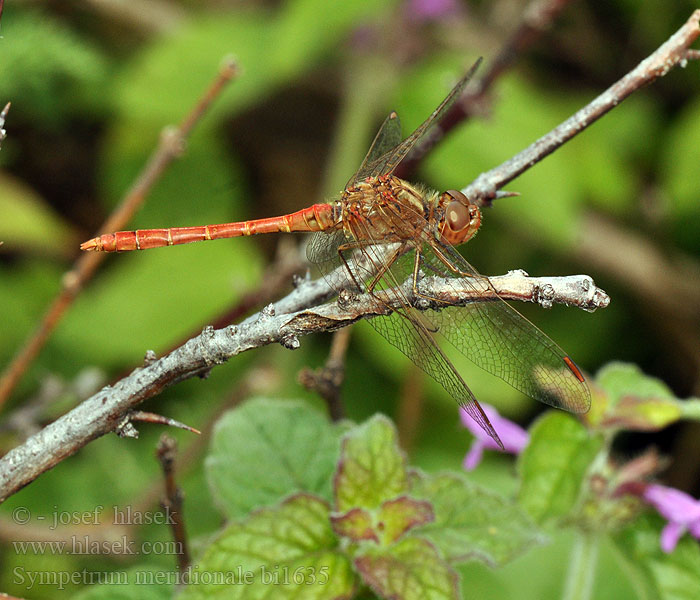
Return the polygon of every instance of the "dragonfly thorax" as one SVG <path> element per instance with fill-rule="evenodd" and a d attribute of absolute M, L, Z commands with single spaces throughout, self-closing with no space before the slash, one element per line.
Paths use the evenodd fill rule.
<path fill-rule="evenodd" d="M 344 228 L 356 239 L 369 239 L 384 243 L 424 237 L 427 231 L 427 208 L 433 205 L 436 194 L 428 194 L 421 189 L 394 176 L 369 177 L 349 187 L 343 192 L 340 202 L 342 209 L 342 220 Z"/>

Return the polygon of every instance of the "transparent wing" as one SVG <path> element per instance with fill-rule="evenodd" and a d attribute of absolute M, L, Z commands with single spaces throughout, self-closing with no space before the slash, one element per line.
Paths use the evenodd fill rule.
<path fill-rule="evenodd" d="M 417 311 L 411 308 L 402 296 L 395 297 L 407 307 L 402 311 L 408 320 L 422 325 L 432 338 L 444 338 L 474 363 L 532 398 L 544 403 L 576 413 L 585 412 L 590 406 L 590 392 L 588 387 L 569 366 L 570 359 L 556 343 L 497 295 L 494 290 L 493 300 L 486 302 L 474 302 L 461 307 L 447 304 L 440 310 Z M 470 277 L 479 281 L 479 286 L 472 286 L 476 291 L 491 286 L 487 278 L 483 277 L 451 246 L 439 244 L 429 233 L 427 221 L 423 233 L 410 242 L 414 250 L 395 259 L 390 268 L 376 286 L 375 291 L 392 289 L 412 278 L 416 247 L 420 248 L 420 276 L 440 276 L 453 283 L 455 297 L 459 297 L 459 290 L 471 286 Z M 395 325 L 384 324 L 385 317 L 370 321 L 375 328 L 445 387 L 454 396 L 441 373 L 443 357 L 434 357 L 435 365 L 431 368 L 416 348 L 416 341 Z M 374 265 L 364 273 L 366 282 L 377 273 L 387 256 L 381 245 L 363 247 L 361 253 L 365 262 Z M 396 206 L 386 205 L 383 210 L 385 219 L 399 218 L 401 214 Z M 368 236 L 370 232 L 361 231 L 359 237 Z M 397 332 L 393 333 L 386 327 L 391 327 Z M 426 338 L 423 332 L 419 339 Z"/>
<path fill-rule="evenodd" d="M 421 312 L 410 306 L 399 283 L 405 283 L 403 264 L 409 264 L 415 254 L 412 250 L 395 260 L 393 269 L 385 270 L 383 266 L 389 256 L 394 256 L 400 244 L 378 244 L 358 243 L 358 239 L 365 240 L 370 237 L 370 232 L 364 228 L 354 236 L 339 230 L 328 236 L 316 233 L 307 247 L 307 255 L 310 261 L 317 265 L 331 286 L 338 291 L 353 279 L 364 287 L 375 280 L 377 273 L 385 272 L 372 291 L 377 301 L 399 307 L 392 314 L 368 320 L 370 325 L 428 375 L 435 379 L 486 432 L 490 436 L 500 444 L 500 439 L 467 385 L 440 348 L 430 325 Z M 353 277 L 345 276 L 338 272 L 339 265 L 352 270 Z M 402 279 L 396 280 L 395 271 L 401 273 Z M 361 223 L 355 223 L 355 229 L 362 229 Z M 350 247 L 339 252 L 345 245 Z"/>
<path fill-rule="evenodd" d="M 590 392 L 586 383 L 582 382 L 568 366 L 569 358 L 560 347 L 538 328 L 502 299 L 487 302 L 474 302 L 460 307 L 448 306 L 439 311 L 430 311 L 429 319 L 439 334 L 473 362 L 488 372 L 500 378 L 530 397 L 546 404 L 577 413 L 586 412 L 590 406 Z M 470 287 L 469 277 L 461 278 L 456 282 L 454 273 L 434 251 L 430 244 L 425 244 L 421 253 L 421 270 L 427 275 L 433 274 L 455 281 L 454 289 Z M 438 250 L 442 255 L 446 254 L 451 265 L 463 273 L 470 273 L 485 283 L 489 280 L 481 276 L 454 248 L 439 246 Z"/>
<path fill-rule="evenodd" d="M 407 138 L 373 160 L 365 159 L 359 171 L 348 183 L 348 186 L 366 177 L 372 177 L 392 173 L 401 161 L 429 129 L 433 122 L 438 122 L 459 96 L 467 83 L 472 77 L 481 62 L 479 58 L 468 72 L 454 87 L 443 101 L 427 119 Z M 387 123 L 387 119 L 379 133 L 383 130 Z"/>
<path fill-rule="evenodd" d="M 380 128 L 358 170 L 352 178 L 346 183 L 346 188 L 350 186 L 357 181 L 361 180 L 369 175 L 367 166 L 372 164 L 378 159 L 397 146 L 401 143 L 401 127 L 399 118 L 396 112 L 392 112 L 387 117 Z"/>

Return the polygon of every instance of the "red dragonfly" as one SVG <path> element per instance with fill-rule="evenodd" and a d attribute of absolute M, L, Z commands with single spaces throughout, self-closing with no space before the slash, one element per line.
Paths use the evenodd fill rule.
<path fill-rule="evenodd" d="M 469 240 L 478 230 L 481 220 L 480 209 L 459 191 L 433 192 L 399 179 L 392 173 L 414 145 L 454 102 L 478 66 L 478 61 L 423 124 L 402 142 L 399 119 L 393 111 L 384 121 L 357 173 L 348 182 L 338 201 L 316 204 L 293 213 L 277 217 L 206 226 L 141 230 L 106 234 L 83 243 L 80 249 L 107 252 L 138 250 L 208 240 L 275 232 L 314 232 L 306 251 L 309 261 L 317 265 L 337 293 L 349 283 L 393 307 L 391 314 L 369 320 L 374 328 L 442 386 L 490 436 L 500 444 L 500 439 L 469 388 L 437 342 L 444 339 L 481 367 L 536 400 L 577 413 L 589 410 L 591 394 L 580 371 L 558 345 L 498 296 L 487 278 L 479 274 L 453 247 Z M 454 282 L 455 297 L 459 297 L 458 288 L 488 289 L 491 301 L 456 306 L 420 293 L 420 280 L 427 274 Z M 414 296 L 427 300 L 438 309 L 420 310 L 411 305 L 401 284 L 410 280 Z M 339 266 L 346 276 L 336 277 Z"/>

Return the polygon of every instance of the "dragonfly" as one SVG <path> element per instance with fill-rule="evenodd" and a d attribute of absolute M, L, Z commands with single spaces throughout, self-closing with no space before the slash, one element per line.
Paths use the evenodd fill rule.
<path fill-rule="evenodd" d="M 216 225 L 125 231 L 102 235 L 82 243 L 81 250 L 111 252 L 139 250 L 201 241 L 277 232 L 313 232 L 307 247 L 307 259 L 317 266 L 337 294 L 347 289 L 348 283 L 390 308 L 385 315 L 368 320 L 374 329 L 445 389 L 482 429 L 502 447 L 501 440 L 474 395 L 443 349 L 446 342 L 479 366 L 534 399 L 577 414 L 590 408 L 590 391 L 579 368 L 559 346 L 500 297 L 489 280 L 468 263 L 455 247 L 473 238 L 481 225 L 481 209 L 458 190 L 436 192 L 403 180 L 393 174 L 400 162 L 455 102 L 479 65 L 478 60 L 436 109 L 408 138 L 402 140 L 399 118 L 394 111 L 385 119 L 359 168 L 335 201 L 318 204 L 281 216 Z M 477 297 L 487 289 L 489 300 L 459 305 L 421 291 L 421 280 L 427 276 L 441 277 L 456 292 L 445 296 L 459 298 L 459 290 L 472 290 Z M 409 299 L 404 282 L 409 281 L 413 296 L 427 301 L 427 310 Z"/>

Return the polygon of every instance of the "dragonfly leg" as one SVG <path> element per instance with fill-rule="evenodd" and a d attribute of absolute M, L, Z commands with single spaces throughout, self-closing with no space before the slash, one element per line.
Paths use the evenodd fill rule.
<path fill-rule="evenodd" d="M 431 245 L 431 247 L 437 257 L 449 270 L 458 275 L 462 277 L 472 277 L 475 275 L 472 273 L 463 271 L 454 265 L 447 257 L 437 245 Z"/>
<path fill-rule="evenodd" d="M 449 303 L 432 296 L 423 293 L 419 291 L 418 286 L 421 257 L 421 251 L 417 247 L 415 255 L 412 277 L 412 291 L 415 296 L 433 302 L 449 305 Z"/>
<path fill-rule="evenodd" d="M 374 289 L 383 276 L 391 267 L 398 257 L 402 255 L 406 250 L 408 243 L 403 243 L 392 252 L 391 255 L 384 259 L 378 270 L 368 285 L 364 289 L 368 293 L 372 293 Z M 343 244 L 338 247 L 338 254 L 346 269 L 349 273 L 358 289 L 362 290 L 363 288 L 358 282 L 352 270 L 343 253 L 348 250 L 355 250 L 374 245 L 374 244 L 362 241 L 356 241 Z"/>
<path fill-rule="evenodd" d="M 339 257 L 345 268 L 345 269 L 350 276 L 356 288 L 360 292 L 362 292 L 363 288 L 361 284 L 357 280 L 353 271 L 343 254 L 344 251 L 354 249 L 361 247 L 361 244 L 354 242 L 356 243 L 348 243 L 340 245 L 337 250 Z"/>
<path fill-rule="evenodd" d="M 383 276 L 391 267 L 398 257 L 404 253 L 408 244 L 404 243 L 399 246 L 392 254 L 390 257 L 386 258 L 380 268 L 367 288 L 367 291 L 371 293 L 374 289 L 379 281 Z"/>

